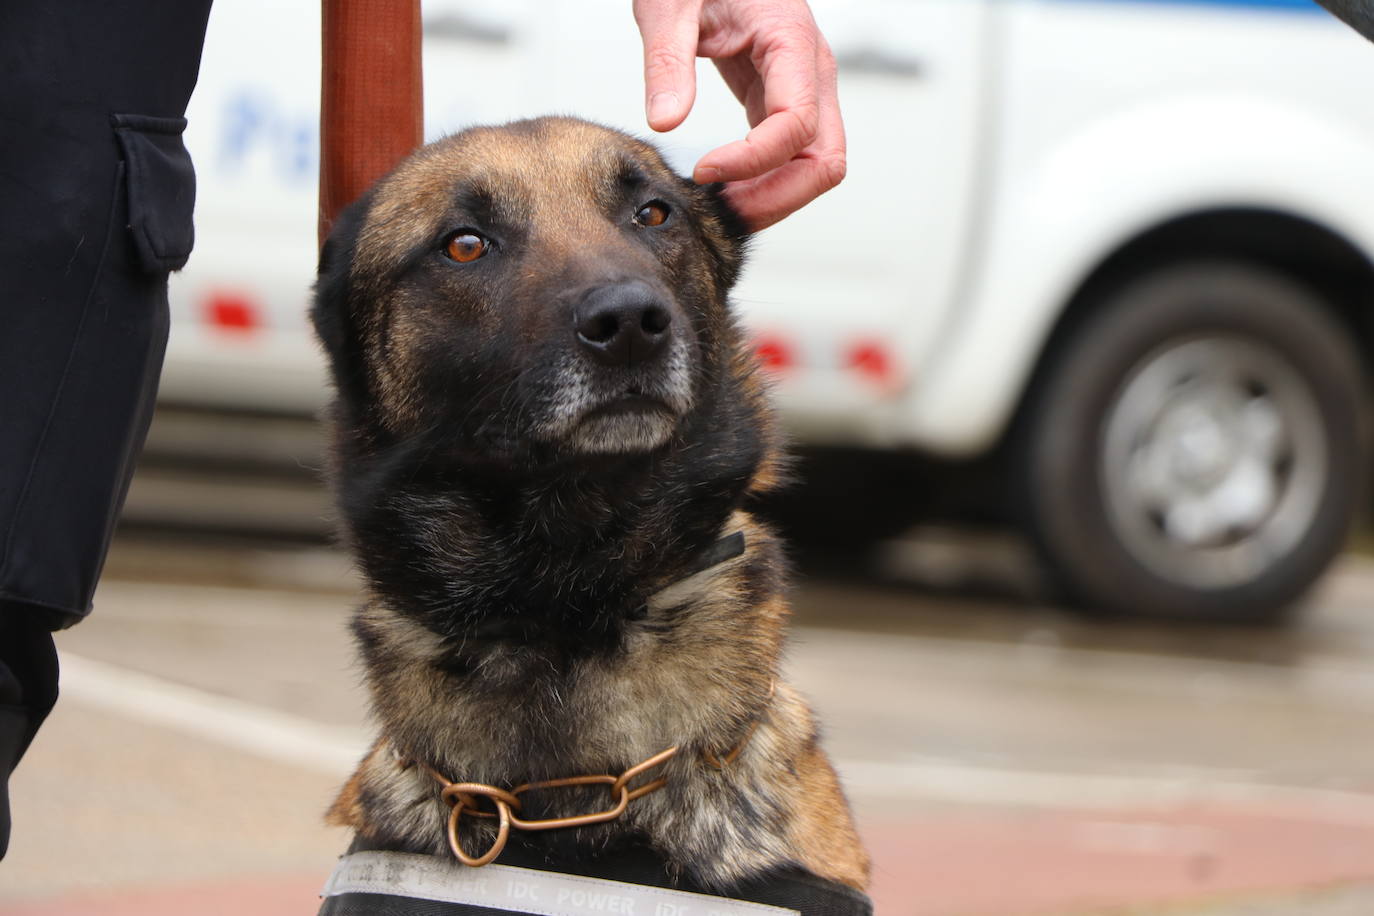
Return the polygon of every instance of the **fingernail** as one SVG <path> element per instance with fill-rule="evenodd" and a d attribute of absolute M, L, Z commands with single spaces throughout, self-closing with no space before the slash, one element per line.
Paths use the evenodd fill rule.
<path fill-rule="evenodd" d="M 720 169 L 716 167 L 704 166 L 699 166 L 694 169 L 693 181 L 698 184 L 708 184 L 718 182 L 722 180 L 722 173 Z"/>
<path fill-rule="evenodd" d="M 650 99 L 648 107 L 648 119 L 651 124 L 658 123 L 668 120 L 675 116 L 679 110 L 680 102 L 678 94 L 672 91 L 662 91 L 654 94 Z"/>

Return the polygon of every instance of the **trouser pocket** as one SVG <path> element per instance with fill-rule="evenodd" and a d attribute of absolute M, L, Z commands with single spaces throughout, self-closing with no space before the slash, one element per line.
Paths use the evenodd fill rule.
<path fill-rule="evenodd" d="M 193 213 L 196 188 L 192 162 L 182 140 L 186 119 L 124 114 L 115 114 L 113 118 L 115 131 L 126 166 L 128 226 L 139 261 L 148 272 L 178 271 L 187 261 L 194 243 Z"/>

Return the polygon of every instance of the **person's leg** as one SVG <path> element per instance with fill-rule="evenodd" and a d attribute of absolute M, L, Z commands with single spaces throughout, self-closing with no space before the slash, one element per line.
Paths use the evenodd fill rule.
<path fill-rule="evenodd" d="M 194 176 L 179 134 L 199 63 L 210 0 L 136 0 L 114 4 L 89 0 L 16 0 L 0 4 L 0 118 L 6 143 L 0 144 L 0 475 L 0 742 L 0 788 L 55 698 L 57 670 L 47 630 L 75 623 L 87 613 L 113 528 L 150 417 L 167 331 L 166 274 L 182 265 L 190 250 Z M 9 836 L 8 807 L 0 797 L 0 855 Z"/>
<path fill-rule="evenodd" d="M 7 848 L 10 819 L 8 795 L 4 788 L 4 781 L 22 755 L 56 700 L 57 692 L 57 657 L 50 632 L 44 625 L 19 609 L 6 608 L 0 603 L 0 858 Z"/>

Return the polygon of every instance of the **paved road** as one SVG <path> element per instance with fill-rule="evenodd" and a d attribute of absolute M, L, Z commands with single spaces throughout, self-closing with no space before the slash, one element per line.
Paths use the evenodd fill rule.
<path fill-rule="evenodd" d="M 874 894 L 882 916 L 1076 916 L 1089 913 L 1186 913 L 1210 916 L 1344 916 L 1374 910 L 1374 562 L 1348 557 L 1290 627 L 1278 629 L 1127 626 L 1088 621 L 1022 600 L 959 597 L 902 583 L 898 575 L 920 574 L 901 549 L 888 556 L 883 580 L 808 582 L 798 592 L 792 676 L 815 700 L 877 866 Z M 354 581 L 339 556 L 320 549 L 268 550 L 124 540 L 113 555 L 93 620 L 59 637 L 65 665 L 63 702 L 14 779 L 17 837 L 0 871 L 0 915 L 37 916 L 140 913 L 311 913 L 316 889 L 347 838 L 320 824 L 320 813 L 366 739 L 363 702 L 342 624 L 356 595 Z"/>

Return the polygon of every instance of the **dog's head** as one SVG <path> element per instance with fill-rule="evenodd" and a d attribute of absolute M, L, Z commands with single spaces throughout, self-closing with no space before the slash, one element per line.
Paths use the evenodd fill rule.
<path fill-rule="evenodd" d="M 709 393 L 713 380 L 733 371 L 740 343 L 724 303 L 740 267 L 746 232 L 714 188 L 698 186 L 672 173 L 654 147 L 618 132 L 574 119 L 548 118 L 462 132 L 416 151 L 344 214 L 323 248 L 313 319 L 327 350 L 349 424 L 374 436 L 438 438 L 447 447 L 493 462 L 652 452 L 669 441 Z"/>

